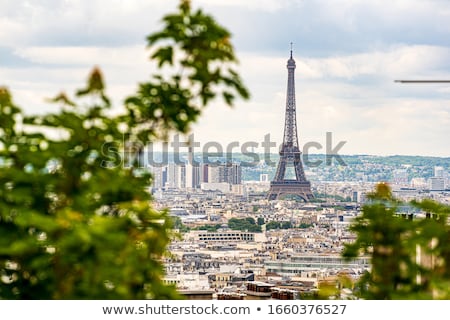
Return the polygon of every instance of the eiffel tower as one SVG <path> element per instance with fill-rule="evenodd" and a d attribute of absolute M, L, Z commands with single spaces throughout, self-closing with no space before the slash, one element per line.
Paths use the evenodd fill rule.
<path fill-rule="evenodd" d="M 299 146 L 297 131 L 296 116 L 295 87 L 295 82 L 294 75 L 296 66 L 295 61 L 292 56 L 292 42 L 291 45 L 290 57 L 287 62 L 288 78 L 286 103 L 285 120 L 283 143 L 279 152 L 280 158 L 278 163 L 276 175 L 270 185 L 270 189 L 268 193 L 268 199 L 271 200 L 279 199 L 288 195 L 293 196 L 298 196 L 306 202 L 313 198 L 310 182 L 306 180 L 301 159 L 301 153 Z M 292 166 L 295 172 L 295 179 L 286 179 L 286 169 Z"/>

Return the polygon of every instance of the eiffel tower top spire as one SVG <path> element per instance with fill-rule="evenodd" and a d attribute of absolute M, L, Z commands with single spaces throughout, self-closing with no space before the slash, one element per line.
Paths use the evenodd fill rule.
<path fill-rule="evenodd" d="M 288 61 L 287 60 L 287 65 L 288 69 L 291 68 L 295 69 L 296 65 L 295 64 L 295 60 L 293 58 L 293 50 L 292 48 L 293 44 L 291 41 L 290 46 L 290 57 Z"/>
<path fill-rule="evenodd" d="M 291 44 L 290 58 L 287 62 L 288 76 L 287 90 L 286 101 L 285 120 L 284 135 L 283 143 L 285 148 L 299 148 L 297 135 L 296 112 L 295 89 L 295 72 L 296 64 L 293 58 L 292 53 L 292 42 Z"/>

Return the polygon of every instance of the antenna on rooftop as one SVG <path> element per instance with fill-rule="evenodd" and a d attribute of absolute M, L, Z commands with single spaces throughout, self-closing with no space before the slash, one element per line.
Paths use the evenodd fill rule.
<path fill-rule="evenodd" d="M 399 83 L 407 84 L 416 83 L 427 83 L 425 84 L 434 83 L 450 83 L 450 80 L 394 80 L 394 82 Z"/>

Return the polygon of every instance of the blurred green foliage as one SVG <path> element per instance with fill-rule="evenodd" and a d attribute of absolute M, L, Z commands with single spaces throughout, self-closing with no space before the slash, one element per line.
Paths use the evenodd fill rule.
<path fill-rule="evenodd" d="M 153 210 L 148 190 L 151 180 L 151 175 L 140 167 L 139 155 L 144 145 L 158 137 L 166 136 L 171 130 L 186 133 L 205 107 L 220 92 L 227 103 L 231 104 L 236 96 L 247 98 L 248 94 L 237 73 L 228 65 L 237 61 L 229 40 L 230 34 L 209 16 L 200 11 L 192 12 L 189 1 L 181 1 L 178 12 L 164 17 L 164 29 L 148 37 L 153 60 L 161 67 L 167 64 L 178 72 L 166 78 L 162 73 L 153 75 L 151 82 L 141 84 L 136 94 L 126 100 L 125 111 L 119 115 L 109 112 L 111 104 L 106 92 L 101 71 L 95 68 L 89 76 L 86 87 L 77 91 L 73 99 L 62 93 L 49 100 L 61 106 L 58 111 L 42 116 L 28 116 L 15 104 L 8 90 L 0 86 L 0 299 L 174 299 L 180 297 L 173 288 L 163 284 L 164 270 L 162 260 L 172 235 L 172 222 L 166 211 Z M 160 39 L 165 45 L 158 46 Z"/>
<path fill-rule="evenodd" d="M 314 299 L 324 300 L 327 299 L 339 299 L 352 300 L 357 298 L 353 293 L 355 284 L 353 279 L 344 273 L 342 274 L 338 274 L 334 279 L 330 279 L 323 281 L 319 282 L 318 286 L 318 290 L 316 295 Z"/>
<path fill-rule="evenodd" d="M 344 257 L 353 258 L 361 254 L 369 255 L 371 259 L 371 270 L 365 274 L 357 284 L 357 290 L 362 298 L 371 299 L 450 299 L 450 228 L 449 221 L 450 207 L 428 200 L 411 202 L 410 205 L 420 209 L 426 216 L 421 218 L 400 214 L 397 209 L 401 205 L 406 205 L 393 198 L 390 187 L 382 182 L 370 196 L 370 203 L 364 206 L 361 215 L 357 217 L 351 227 L 352 231 L 356 233 L 357 237 L 355 242 L 347 245 L 343 253 Z"/>

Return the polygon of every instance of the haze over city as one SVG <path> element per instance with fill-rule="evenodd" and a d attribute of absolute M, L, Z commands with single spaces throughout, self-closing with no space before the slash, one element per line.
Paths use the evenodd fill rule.
<path fill-rule="evenodd" d="M 216 141 L 225 145 L 233 141 L 255 141 L 261 143 L 267 133 L 279 144 L 282 140 L 286 86 L 286 62 L 292 41 L 296 64 L 296 99 L 300 144 L 315 140 L 325 146 L 325 132 L 333 132 L 333 146 L 340 141 L 347 141 L 340 154 L 409 155 L 449 156 L 450 116 L 450 84 L 398 84 L 395 79 L 450 79 L 450 28 L 448 22 L 450 15 L 450 3 L 443 1 L 392 1 L 388 6 L 382 1 L 214 1 L 193 1 L 193 7 L 200 6 L 230 30 L 240 64 L 239 69 L 252 95 L 249 102 L 238 101 L 234 109 L 226 108 L 220 101 L 209 107 L 192 130 L 198 142 Z M 115 108 L 119 108 L 123 100 L 136 89 L 137 82 L 146 80 L 155 68 L 148 61 L 149 52 L 145 50 L 145 37 L 160 26 L 160 19 L 177 5 L 177 1 L 17 1 L 1 0 L 0 27 L 0 76 L 14 94 L 16 102 L 29 113 L 44 112 L 56 108 L 43 100 L 63 90 L 71 92 L 83 84 L 91 67 L 97 64 L 104 72 L 109 94 L 113 97 Z"/>

